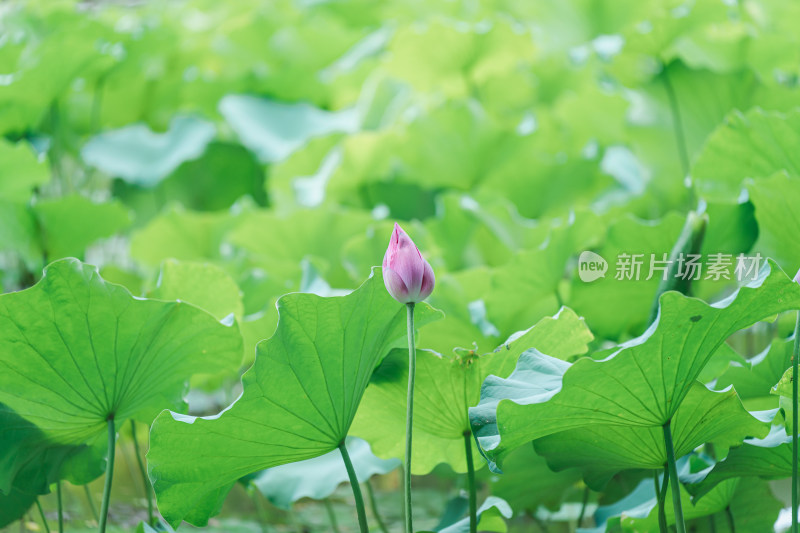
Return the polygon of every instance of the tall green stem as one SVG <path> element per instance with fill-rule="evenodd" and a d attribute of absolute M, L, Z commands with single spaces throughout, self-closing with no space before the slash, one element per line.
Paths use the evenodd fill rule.
<path fill-rule="evenodd" d="M 115 423 L 113 415 L 107 418 L 108 434 L 108 453 L 105 477 L 105 482 L 100 516 L 99 533 L 105 533 L 106 529 L 113 477 L 115 455 L 116 433 Z"/>
<path fill-rule="evenodd" d="M 262 533 L 266 533 L 269 531 L 267 527 L 269 521 L 259 500 L 259 495 L 260 493 L 254 485 L 250 485 L 247 489 L 247 492 L 253 504 Z"/>
<path fill-rule="evenodd" d="M 357 510 L 359 525 L 361 533 L 366 533 L 369 531 L 367 521 L 364 503 L 359 482 L 357 477 L 350 457 L 343 440 L 338 446 L 346 468 L 354 495 Z"/>
<path fill-rule="evenodd" d="M 477 533 L 477 499 L 472 449 L 472 435 L 470 431 L 465 431 L 464 436 L 466 456 L 469 499 L 470 533 Z"/>
<path fill-rule="evenodd" d="M 377 501 L 371 484 L 369 480 L 366 480 L 364 484 L 366 487 L 372 513 L 380 529 L 384 533 L 388 533 L 388 530 L 381 516 L 377 505 Z"/>
<path fill-rule="evenodd" d="M 63 533 L 64 529 L 64 522 L 63 507 L 62 494 L 61 481 L 59 480 L 56 484 L 57 503 L 58 515 L 58 529 L 59 533 Z"/>
<path fill-rule="evenodd" d="M 45 529 L 46 533 L 50 533 L 50 529 L 42 507 L 40 502 L 38 498 L 36 498 L 35 502 L 39 512 L 43 525 Z"/>
<path fill-rule="evenodd" d="M 329 499 L 325 498 L 323 501 L 327 512 L 331 527 L 331 530 L 335 533 L 340 533 L 334 510 L 332 505 Z"/>
<path fill-rule="evenodd" d="M 155 526 L 153 503 L 151 491 L 151 486 L 148 478 L 146 469 L 141 455 L 136 432 L 136 426 L 135 421 L 131 418 L 131 430 L 137 463 L 140 471 L 147 503 L 148 513 L 148 524 L 151 526 Z"/>
<path fill-rule="evenodd" d="M 672 486 L 672 491 L 676 528 L 677 533 L 686 533 L 686 531 L 681 503 L 680 488 L 677 471 L 674 448 L 670 425 L 671 421 L 668 421 L 664 424 L 663 429 L 667 459 L 667 464 L 670 482 Z"/>
<path fill-rule="evenodd" d="M 673 121 L 673 128 L 680 161 L 684 177 L 688 176 L 690 168 L 687 146 L 683 130 L 683 122 L 678 101 L 667 70 L 665 65 L 662 76 L 669 103 Z"/>
<path fill-rule="evenodd" d="M 415 376 L 416 359 L 414 323 L 414 308 L 415 304 L 412 302 L 407 304 L 407 324 L 409 355 L 409 366 L 407 400 L 406 435 L 405 457 L 404 470 L 404 502 L 405 524 L 406 533 L 413 533 L 412 518 L 411 487 L 412 432 L 414 384 Z"/>
<path fill-rule="evenodd" d="M 93 500 L 88 484 L 83 485 L 86 497 L 90 510 L 91 514 L 95 521 L 99 523 L 99 518 L 96 507 Z"/>
<path fill-rule="evenodd" d="M 579 529 L 584 520 L 588 503 L 589 502 L 590 492 L 591 489 L 587 486 L 584 488 L 584 492 L 580 512 L 577 521 L 576 525 Z"/>
<path fill-rule="evenodd" d="M 729 525 L 730 533 L 736 533 L 735 523 L 733 514 L 730 505 L 725 508 L 726 515 L 728 519 Z"/>
<path fill-rule="evenodd" d="M 666 520 L 665 507 L 666 490 L 668 483 L 668 478 L 666 469 L 665 467 L 663 483 L 659 484 L 659 479 L 658 470 L 654 471 L 654 477 L 655 489 L 658 505 L 658 513 L 659 533 L 668 533 L 668 528 Z"/>
<path fill-rule="evenodd" d="M 800 353 L 800 312 L 799 310 L 794 335 L 794 342 L 792 358 L 792 408 L 793 406 L 792 421 L 793 425 L 792 432 L 792 527 L 791 529 L 792 533 L 798 533 L 798 381 L 798 360 Z"/>

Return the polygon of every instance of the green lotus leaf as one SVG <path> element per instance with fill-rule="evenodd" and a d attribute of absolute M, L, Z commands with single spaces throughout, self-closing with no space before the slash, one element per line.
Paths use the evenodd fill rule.
<path fill-rule="evenodd" d="M 601 491 L 614 474 L 624 469 L 662 469 L 667 460 L 663 439 L 663 432 L 661 427 L 638 427 L 596 424 L 543 437 L 533 442 L 536 451 L 547 459 L 549 466 L 556 471 L 571 467 L 578 467 L 582 470 L 586 483 L 594 490 Z M 713 442 L 718 454 L 731 447 L 740 445 L 747 437 L 765 437 L 769 430 L 768 424 L 749 414 L 743 407 L 734 390 L 715 393 L 696 381 L 674 415 L 671 425 L 676 457 L 682 457 L 704 443 Z"/>
<path fill-rule="evenodd" d="M 350 481 L 339 450 L 334 450 L 324 455 L 310 459 L 269 468 L 257 475 L 248 482 L 263 494 L 272 504 L 280 508 L 289 509 L 293 503 L 305 497 L 321 500 L 331 495 L 339 484 Z M 371 453 L 369 444 L 364 440 L 349 436 L 345 442 L 359 482 L 365 482 L 375 474 L 386 474 L 401 465 L 398 459 L 380 459 Z"/>
<path fill-rule="evenodd" d="M 622 31 L 625 45 L 617 56 L 613 58 L 612 72 L 625 83 L 634 84 L 657 72 L 659 62 L 681 58 L 693 67 L 725 72 L 738 69 L 744 60 L 741 51 L 742 42 L 747 36 L 744 23 L 733 17 L 728 9 L 713 2 L 698 2 L 691 5 L 680 6 L 680 11 L 676 8 L 677 4 L 666 4 L 662 2 L 644 2 L 628 7 L 630 12 L 619 16 L 622 20 L 627 17 L 627 24 L 617 26 Z M 710 31 L 720 26 L 728 31 Z M 648 30 L 642 29 L 646 20 Z"/>
<path fill-rule="evenodd" d="M 297 149 L 301 147 L 311 138 L 337 132 L 352 132 L 358 130 L 359 118 L 355 110 L 332 112 L 323 110 L 305 103 L 289 103 L 247 95 L 228 95 L 220 101 L 219 110 L 246 146 L 256 154 L 261 161 L 265 163 L 283 160 Z"/>
<path fill-rule="evenodd" d="M 737 200 L 738 201 L 708 202 L 704 212 L 708 214 L 709 219 L 702 245 L 701 253 L 705 255 L 716 253 L 722 250 L 734 254 L 750 252 L 759 234 L 760 229 L 755 216 L 753 203 L 747 201 Z"/>
<path fill-rule="evenodd" d="M 36 494 L 26 493 L 13 487 L 8 495 L 0 493 L 0 529 L 22 518 L 36 501 Z"/>
<path fill-rule="evenodd" d="M 693 504 L 689 499 L 689 495 L 681 484 L 680 490 L 682 505 L 684 518 L 687 522 L 695 519 L 710 516 L 725 510 L 733 499 L 739 480 L 732 480 L 717 486 L 707 499 Z M 654 498 L 648 513 L 644 516 L 627 516 L 623 514 L 621 521 L 623 531 L 628 531 L 632 533 L 655 533 L 659 532 L 658 519 L 658 507 Z M 668 526 L 674 526 L 675 519 L 672 496 L 672 485 L 667 488 L 664 507 Z"/>
<path fill-rule="evenodd" d="M 568 221 L 553 221 L 547 229 L 547 236 L 540 246 L 518 252 L 507 262 L 494 268 L 478 267 L 440 276 L 437 280 L 437 289 L 430 297 L 431 304 L 445 312 L 445 318 L 437 327 L 422 331 L 420 344 L 443 353 L 449 352 L 456 346 L 469 347 L 476 343 L 481 353 L 494 348 L 505 338 L 547 316 L 555 314 L 560 309 L 559 290 L 570 259 L 579 251 L 597 240 L 603 229 L 600 219 L 595 214 L 583 212 Z"/>
<path fill-rule="evenodd" d="M 790 434 L 793 430 L 793 413 L 794 409 L 793 402 L 793 367 L 789 367 L 783 374 L 776 385 L 770 391 L 771 394 L 779 397 L 779 407 L 783 412 L 786 431 Z"/>
<path fill-rule="evenodd" d="M 427 474 L 440 463 L 447 463 L 457 472 L 467 472 L 465 441 L 466 434 L 472 447 L 473 467 L 480 468 L 483 462 L 471 437 L 468 413 L 468 408 L 479 401 L 482 382 L 489 375 L 507 376 L 513 368 L 521 352 L 531 347 L 540 348 L 565 359 L 585 353 L 592 336 L 581 319 L 571 309 L 563 308 L 556 316 L 544 318 L 534 326 L 514 336 L 493 352 L 480 355 L 471 350 L 459 349 L 453 353 L 443 355 L 427 350 L 418 350 L 415 384 L 414 445 L 412 449 L 412 473 L 418 475 Z M 351 433 L 370 442 L 374 453 L 382 458 L 403 457 L 405 427 L 408 366 L 408 349 L 395 349 L 386 358 L 374 374 L 352 426 Z"/>
<path fill-rule="evenodd" d="M 228 236 L 231 243 L 247 252 L 252 261 L 256 262 L 272 277 L 292 287 L 300 282 L 302 260 L 309 257 L 321 264 L 323 277 L 335 287 L 349 287 L 353 284 L 338 261 L 344 243 L 354 235 L 365 232 L 374 220 L 369 213 L 360 211 L 345 211 L 333 209 L 323 209 L 311 210 L 306 209 L 295 211 L 287 215 L 279 214 L 269 210 L 254 210 L 241 216 Z M 387 232 L 383 246 L 384 251 L 391 233 Z"/>
<path fill-rule="evenodd" d="M 173 172 L 154 187 L 145 186 L 116 179 L 112 184 L 112 194 L 137 213 L 137 220 L 147 220 L 157 215 L 169 202 L 176 202 L 188 209 L 203 211 L 215 211 L 229 209 L 241 196 L 249 196 L 258 204 L 263 206 L 266 202 L 263 167 L 247 149 L 238 144 L 211 141 L 201 157 L 183 163 Z M 222 175 L 226 176 L 224 180 L 218 178 Z"/>
<path fill-rule="evenodd" d="M 626 133 L 627 141 L 632 150 L 648 169 L 652 177 L 648 195 L 641 199 L 651 202 L 657 197 L 657 205 L 677 205 L 685 200 L 687 189 L 679 178 L 687 173 L 685 166 L 706 158 L 704 154 L 709 149 L 705 140 L 710 142 L 724 126 L 726 116 L 734 110 L 746 110 L 757 106 L 769 111 L 788 111 L 800 104 L 800 95 L 790 87 L 768 82 L 748 69 L 726 73 L 690 68 L 691 63 L 683 56 L 680 61 L 674 61 L 662 67 L 661 60 L 650 62 L 650 72 L 659 73 L 647 83 L 637 88 L 637 104 L 631 107 L 631 123 Z M 723 184 L 727 180 L 716 171 L 715 164 L 709 159 L 708 164 L 702 163 L 700 176 L 691 168 L 691 175 L 703 197 L 708 200 L 737 201 L 742 178 Z M 728 162 L 742 154 L 734 147 L 726 146 L 723 139 L 717 142 L 720 152 L 731 151 L 720 163 L 727 172 L 736 170 L 736 164 L 728 166 Z M 682 137 L 680 146 L 676 140 L 676 113 L 679 113 Z M 625 51 L 631 46 L 626 37 Z M 685 162 L 681 152 L 684 147 L 686 154 Z M 638 30 L 632 29 L 634 35 L 639 34 Z M 742 56 L 737 48 L 736 57 Z M 638 74 L 644 69 L 636 68 Z M 671 94 L 675 105 L 673 110 Z"/>
<path fill-rule="evenodd" d="M 40 132 L 43 120 L 59 105 L 50 106 L 57 100 L 66 100 L 66 94 L 74 94 L 69 88 L 80 78 L 80 86 L 93 86 L 98 72 L 110 68 L 117 62 L 110 53 L 102 53 L 97 46 L 98 41 L 110 39 L 114 32 L 112 28 L 81 13 L 50 4 L 46 11 L 35 9 L 16 10 L 5 18 L 6 31 L 15 34 L 19 40 L 4 48 L 2 62 L 13 76 L 5 80 L 2 92 L 2 104 L 0 108 L 0 133 L 14 137 L 23 132 Z M 64 50 L 71 50 L 69 55 L 64 55 Z"/>
<path fill-rule="evenodd" d="M 723 343 L 715 352 L 709 360 L 697 378 L 701 383 L 714 385 L 711 388 L 718 390 L 724 389 L 726 385 L 719 385 L 715 380 L 731 368 L 738 366 L 744 366 L 749 368 L 749 361 L 727 343 Z M 737 387 L 737 394 L 742 395 Z"/>
<path fill-rule="evenodd" d="M 75 194 L 55 199 L 49 199 L 37 202 L 33 207 L 41 231 L 43 244 L 49 258 L 54 259 L 73 256 L 83 258 L 86 247 L 101 238 L 109 237 L 130 225 L 131 219 L 129 211 L 118 201 L 96 203 L 82 196 Z"/>
<path fill-rule="evenodd" d="M 778 406 L 777 397 L 771 393 L 771 389 L 781 378 L 786 370 L 791 364 L 792 339 L 773 339 L 769 346 L 760 353 L 745 361 L 732 361 L 714 382 L 714 388 L 719 389 L 733 385 L 743 402 L 751 409 L 771 409 Z M 788 395 L 791 396 L 791 385 Z"/>
<path fill-rule="evenodd" d="M 80 444 L 58 444 L 49 439 L 43 430 L 21 416 L 4 404 L 0 404 L 0 426 L 3 430 L 0 434 L 0 494 L 10 495 L 15 492 L 34 496 L 48 493 L 51 484 L 61 479 L 67 479 L 75 484 L 88 483 L 102 474 L 104 468 L 107 439 L 103 437 L 92 439 Z"/>
<path fill-rule="evenodd" d="M 604 533 L 608 531 L 621 531 L 620 521 L 622 514 L 634 512 L 641 516 L 645 516 L 657 501 L 655 497 L 655 487 L 652 479 L 639 479 L 633 489 L 629 488 L 621 494 L 617 495 L 618 499 L 613 503 L 598 506 L 594 513 L 593 520 L 599 526 L 589 532 L 594 533 Z"/>
<path fill-rule="evenodd" d="M 473 84 L 482 86 L 499 72 L 505 72 L 520 63 L 529 63 L 535 52 L 534 44 L 521 32 L 515 31 L 512 25 L 504 21 L 497 21 L 479 29 L 471 26 L 459 26 L 455 20 L 440 19 L 429 22 L 423 26 L 408 25 L 401 27 L 389 44 L 390 58 L 386 66 L 390 73 L 424 92 L 439 91 L 451 98 L 469 96 L 471 91 L 478 91 Z M 424 62 L 418 61 L 422 54 L 429 59 Z M 428 54 L 435 47 L 437 54 Z"/>
<path fill-rule="evenodd" d="M 0 490 L 6 490 L 19 474 L 19 469 L 29 461 L 47 460 L 45 455 L 70 446 L 93 446 L 98 439 L 104 443 L 108 420 L 113 419 L 119 428 L 129 418 L 149 424 L 163 408 L 182 408 L 187 379 L 195 373 L 212 373 L 236 367 L 241 359 L 242 341 L 236 328 L 223 325 L 206 312 L 184 303 L 136 299 L 123 287 L 108 283 L 101 279 L 95 268 L 73 259 L 66 259 L 49 264 L 41 281 L 30 289 L 0 296 L 0 402 L 26 423 L 0 426 L 0 442 L 12 442 L 11 447 L 2 450 L 12 460 L 0 463 Z M 19 431 L 29 431 L 28 435 L 21 437 Z M 73 471 L 88 467 L 71 466 Z"/>
<path fill-rule="evenodd" d="M 661 280 L 661 273 L 657 270 L 649 280 L 650 254 L 660 259 L 664 253 L 669 254 L 682 231 L 686 217 L 673 212 L 656 221 L 643 221 L 630 216 L 624 216 L 617 219 L 609 226 L 603 246 L 596 252 L 608 262 L 608 269 L 604 277 L 587 283 L 577 276 L 573 278 L 568 304 L 586 319 L 592 331 L 600 338 L 616 339 L 627 334 L 642 332 L 647 325 L 647 320 Z M 642 254 L 643 264 L 637 279 L 617 279 L 617 269 L 618 257 L 622 254 Z"/>
<path fill-rule="evenodd" d="M 704 499 L 693 503 L 689 501 L 688 493 L 681 487 L 684 514 L 687 524 L 687 530 L 703 531 L 713 523 L 717 531 L 733 531 L 747 533 L 759 533 L 772 530 L 782 507 L 780 501 L 776 499 L 767 483 L 763 480 L 753 479 L 744 480 L 730 479 L 716 486 Z M 658 533 L 659 529 L 655 499 L 650 503 L 653 507 L 646 517 L 633 516 L 623 517 L 621 521 L 622 531 L 633 533 Z M 673 526 L 674 520 L 671 494 L 668 488 L 665 510 L 668 525 Z"/>
<path fill-rule="evenodd" d="M 0 528 L 22 517 L 34 503 L 38 496 L 49 493 L 51 484 L 61 479 L 65 479 L 76 485 L 89 483 L 103 473 L 108 439 L 101 437 L 92 443 L 77 445 L 56 445 L 45 438 L 43 431 L 11 410 L 6 406 L 0 403 L 0 426 L 3 430 L 0 434 Z"/>
<path fill-rule="evenodd" d="M 691 174 L 702 194 L 714 198 L 737 198 L 746 178 L 765 178 L 781 171 L 785 171 L 794 178 L 800 177 L 800 158 L 792 148 L 800 141 L 800 112 L 794 111 L 786 113 L 767 112 L 757 108 L 744 113 L 735 110 L 728 116 L 726 121 L 713 132 L 693 165 Z"/>
<path fill-rule="evenodd" d="M 775 497 L 769 483 L 763 480 L 750 478 L 739 482 L 733 496 L 728 505 L 729 513 L 715 515 L 714 519 L 717 524 L 724 524 L 732 522 L 736 532 L 749 533 L 759 533 L 773 529 L 781 511 L 784 506 L 780 500 Z"/>
<path fill-rule="evenodd" d="M 714 490 L 706 502 L 691 503 L 683 485 L 681 487 L 681 500 L 688 529 L 699 531 L 714 531 L 714 529 L 707 529 L 713 521 L 717 531 L 731 531 L 730 520 L 734 520 L 735 532 L 760 533 L 771 530 L 782 506 L 775 498 L 765 481 L 753 479 L 746 482 L 731 480 Z M 657 502 L 654 492 L 654 484 L 652 479 L 643 479 L 631 494 L 614 504 L 598 508 L 594 519 L 603 526 L 589 531 L 598 532 L 608 531 L 638 533 L 659 533 Z M 668 488 L 665 504 L 665 514 L 668 524 L 673 525 L 674 521 L 671 493 Z"/>
<path fill-rule="evenodd" d="M 508 146 L 516 151 L 513 155 L 499 160 L 484 170 L 487 175 L 482 179 L 478 190 L 501 194 L 512 201 L 524 217 L 537 218 L 549 215 L 559 215 L 571 210 L 590 205 L 594 199 L 616 185 L 615 179 L 601 171 L 598 161 L 581 157 L 579 153 L 565 159 L 560 149 L 545 143 L 554 141 L 540 135 L 512 138 Z M 552 138 L 564 142 L 569 141 L 558 136 L 558 123 L 552 127 Z"/>
<path fill-rule="evenodd" d="M 692 484 L 686 486 L 696 499 L 702 498 L 718 484 L 730 479 L 759 477 L 767 480 L 780 479 L 792 476 L 791 465 L 791 457 L 792 451 L 791 436 L 787 435 L 785 428 L 781 426 L 773 426 L 768 436 L 762 439 L 754 438 L 745 440 L 741 446 L 732 449 L 725 459 L 719 462 L 711 469 L 691 478 Z"/>
<path fill-rule="evenodd" d="M 154 132 L 144 124 L 137 124 L 99 134 L 88 141 L 81 151 L 82 158 L 88 164 L 112 176 L 121 178 L 129 182 L 145 186 L 154 186 L 171 173 L 184 161 L 195 159 L 201 156 L 216 133 L 213 124 L 200 118 L 188 116 L 178 116 L 171 121 L 168 131 L 161 133 Z"/>
<path fill-rule="evenodd" d="M 279 322 L 274 336 L 258 345 L 255 365 L 242 377 L 243 392 L 237 401 L 218 415 L 205 418 L 187 417 L 164 411 L 153 424 L 148 459 L 150 477 L 156 490 L 160 512 L 173 527 L 185 520 L 197 525 L 207 523 L 209 517 L 217 512 L 228 491 L 237 479 L 262 469 L 320 456 L 335 449 L 345 438 L 373 371 L 390 350 L 406 341 L 406 309 L 389 296 L 376 267 L 373 275 L 358 289 L 346 296 L 325 298 L 310 294 L 290 294 L 278 300 Z M 441 315 L 426 304 L 418 304 L 416 313 L 417 323 L 420 327 Z"/>
<path fill-rule="evenodd" d="M 244 313 L 244 309 L 241 292 L 236 283 L 225 270 L 211 263 L 186 261 L 166 260 L 162 266 L 157 287 L 148 293 L 148 297 L 164 300 L 182 300 L 205 310 L 220 320 L 232 313 L 239 321 Z"/>
<path fill-rule="evenodd" d="M 495 496 L 489 496 L 477 510 L 478 527 L 481 532 L 492 532 L 505 533 L 507 530 L 504 519 L 510 519 L 513 514 L 512 508 L 502 499 Z M 441 530 L 437 533 L 468 533 L 470 530 L 470 518 L 467 517 Z"/>
<path fill-rule="evenodd" d="M 798 160 L 796 170 L 791 177 L 782 172 L 750 182 L 747 187 L 750 199 L 755 207 L 755 217 L 758 223 L 758 240 L 755 247 L 763 254 L 772 257 L 789 272 L 794 273 L 800 264 L 800 253 L 787 236 L 796 235 L 800 228 L 800 221 L 795 215 L 795 208 L 800 200 L 800 160 Z M 798 119 L 798 139 L 800 139 L 800 115 Z"/>
<path fill-rule="evenodd" d="M 775 386 L 771 389 L 771 393 L 779 396 L 782 398 L 792 399 L 793 395 L 793 366 L 785 370 Z"/>
<path fill-rule="evenodd" d="M 520 217 L 509 200 L 501 196 L 493 197 L 487 194 L 476 196 L 451 192 L 440 195 L 437 201 L 437 217 L 426 220 L 425 226 L 440 249 L 447 268 L 451 271 L 483 265 L 490 266 L 498 266 L 504 264 L 519 250 L 540 246 L 547 238 L 550 228 L 548 224 L 538 224 L 530 220 Z"/>
<path fill-rule="evenodd" d="M 564 499 L 569 488 L 575 485 L 581 478 L 581 472 L 576 468 L 568 468 L 561 471 L 555 472 L 549 467 L 545 458 L 536 453 L 533 446 L 529 445 L 520 447 L 510 453 L 504 464 L 505 470 L 503 475 L 492 477 L 491 493 L 507 501 L 519 515 L 523 510 L 535 514 L 541 505 L 552 511 L 557 511 Z"/>
<path fill-rule="evenodd" d="M 793 282 L 770 259 L 759 271 L 758 277 L 724 300 L 711 305 L 675 292 L 668 292 L 661 295 L 658 318 L 643 335 L 621 345 L 603 360 L 581 359 L 572 366 L 553 358 L 534 353 L 522 357 L 517 369 L 507 380 L 489 376 L 484 384 L 479 405 L 469 410 L 472 428 L 486 457 L 499 464 L 507 452 L 527 442 L 559 432 L 598 424 L 648 428 L 662 426 L 673 417 L 708 360 L 731 334 L 758 321 L 800 306 L 800 286 Z"/>
<path fill-rule="evenodd" d="M 148 266 L 157 267 L 166 259 L 190 260 L 197 261 L 219 259 L 224 236 L 236 222 L 235 215 L 227 212 L 209 213 L 190 211 L 175 206 L 153 219 L 145 226 L 133 233 L 131 240 L 131 255 L 138 261 Z"/>
<path fill-rule="evenodd" d="M 39 271 L 43 264 L 43 254 L 40 234 L 36 218 L 28 205 L 0 200 L 0 252 L 17 254 L 29 271 Z"/>
<path fill-rule="evenodd" d="M 3 163 L 0 173 L 0 196 L 3 200 L 21 203 L 27 203 L 34 188 L 47 182 L 50 178 L 46 163 L 38 160 L 32 146 L 25 142 L 12 143 L 4 139 L 0 139 L 0 159 Z"/>

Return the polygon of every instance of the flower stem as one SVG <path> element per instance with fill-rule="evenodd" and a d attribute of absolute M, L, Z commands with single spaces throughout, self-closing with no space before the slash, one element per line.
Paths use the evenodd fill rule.
<path fill-rule="evenodd" d="M 388 533 L 388 530 L 381 516 L 377 505 L 377 501 L 371 484 L 369 480 L 366 480 L 364 484 L 366 487 L 372 513 L 374 517 L 377 522 L 380 529 L 383 533 Z"/>
<path fill-rule="evenodd" d="M 58 515 L 58 529 L 59 533 L 63 533 L 64 529 L 64 518 L 63 511 L 62 494 L 61 481 L 59 480 L 56 484 L 57 503 Z"/>
<path fill-rule="evenodd" d="M 369 529 L 368 528 L 365 508 L 359 482 L 357 477 L 350 457 L 344 442 L 343 440 L 338 447 L 342 456 L 349 478 L 354 495 L 357 510 L 359 525 L 361 533 L 368 533 Z"/>
<path fill-rule="evenodd" d="M 675 524 L 677 533 L 686 533 L 686 531 L 681 503 L 680 488 L 677 471 L 674 448 L 670 425 L 671 421 L 667 421 L 663 426 L 663 430 L 667 459 L 667 464 L 670 482 L 672 486 L 672 492 L 675 520 Z"/>
<path fill-rule="evenodd" d="M 38 498 L 38 496 L 35 501 L 44 527 L 46 532 L 46 533 L 50 533 L 50 529 L 41 504 Z"/>
<path fill-rule="evenodd" d="M 151 488 L 147 473 L 141 454 L 136 433 L 136 426 L 135 421 L 131 418 L 131 430 L 136 458 L 142 479 L 147 503 L 148 513 L 148 524 L 151 526 L 155 526 Z"/>
<path fill-rule="evenodd" d="M 791 529 L 792 533 L 798 533 L 798 384 L 797 380 L 798 376 L 798 357 L 800 354 L 800 310 L 798 313 L 794 335 L 794 343 L 792 357 L 792 408 L 793 406 L 792 421 L 793 425 L 792 432 L 792 527 Z"/>
<path fill-rule="evenodd" d="M 465 431 L 464 436 L 466 456 L 469 499 L 470 533 L 477 533 L 477 500 L 475 480 L 475 473 L 473 461 L 472 446 L 472 436 L 471 431 Z"/>
<path fill-rule="evenodd" d="M 407 399 L 406 434 L 405 460 L 404 467 L 404 499 L 405 527 L 406 533 L 413 533 L 412 518 L 411 487 L 412 432 L 414 384 L 415 377 L 416 357 L 414 330 L 414 311 L 415 303 L 407 303 L 407 324 L 409 355 L 409 365 Z"/>
<path fill-rule="evenodd" d="M 116 432 L 114 416 L 110 415 L 107 420 L 108 434 L 108 452 L 105 476 L 105 482 L 100 516 L 99 533 L 105 533 L 106 529 L 113 477 L 115 454 Z"/>

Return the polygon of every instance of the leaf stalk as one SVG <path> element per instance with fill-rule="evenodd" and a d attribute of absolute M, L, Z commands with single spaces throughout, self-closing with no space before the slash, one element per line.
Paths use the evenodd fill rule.
<path fill-rule="evenodd" d="M 95 522 L 99 523 L 99 518 L 96 507 L 93 500 L 88 484 L 83 485 L 86 498 L 90 511 Z"/>
<path fill-rule="evenodd" d="M 680 490 L 680 486 L 677 473 L 675 454 L 670 425 L 671 419 L 664 424 L 663 429 L 667 459 L 667 466 L 669 474 L 669 479 L 672 486 L 672 494 L 676 529 L 677 533 L 686 533 L 686 531 L 681 503 Z"/>
<path fill-rule="evenodd" d="M 58 515 L 58 529 L 59 533 L 63 533 L 64 529 L 64 522 L 63 507 L 62 492 L 61 481 L 59 480 L 56 484 L 57 503 Z"/>
<path fill-rule="evenodd" d="M 369 479 L 364 482 L 369 500 L 370 506 L 373 516 L 377 522 L 380 529 L 383 533 L 389 533 L 387 528 L 381 516 L 379 511 L 375 494 Z"/>
<path fill-rule="evenodd" d="M 110 415 L 107 420 L 108 436 L 108 452 L 103 496 L 101 508 L 99 529 L 100 533 L 105 533 L 106 529 L 113 477 L 115 454 L 116 436 L 116 432 L 114 416 Z"/>
<path fill-rule="evenodd" d="M 334 533 L 340 533 L 337 521 L 334 510 L 329 498 L 325 498 L 323 501 L 327 512 L 331 528 Z"/>
<path fill-rule="evenodd" d="M 148 523 L 151 527 L 155 527 L 154 510 L 150 483 L 145 466 L 143 462 L 136 432 L 136 426 L 135 421 L 131 418 L 131 431 L 136 459 L 142 479 L 145 494 L 147 503 L 148 513 Z"/>
<path fill-rule="evenodd" d="M 46 533 L 50 533 L 50 528 L 47 522 L 47 520 L 39 498 L 37 497 L 35 502 L 39 512 L 42 522 L 43 525 L 45 529 Z"/>
<path fill-rule="evenodd" d="M 655 488 L 658 504 L 658 513 L 659 533 L 668 533 L 668 528 L 666 519 L 665 508 L 666 491 L 668 486 L 668 470 L 665 464 L 663 480 L 659 486 L 659 478 L 658 471 L 654 471 L 654 478 Z"/>
<path fill-rule="evenodd" d="M 472 435 L 471 431 L 464 431 L 464 436 L 466 456 L 469 499 L 469 503 L 470 533 L 477 533 L 477 499 L 475 477 L 475 473 L 472 450 Z"/>
<path fill-rule="evenodd" d="M 360 530 L 361 533 L 369 533 L 364 503 L 359 482 L 352 463 L 349 453 L 343 440 L 338 447 L 345 465 L 353 492 L 355 500 Z"/>

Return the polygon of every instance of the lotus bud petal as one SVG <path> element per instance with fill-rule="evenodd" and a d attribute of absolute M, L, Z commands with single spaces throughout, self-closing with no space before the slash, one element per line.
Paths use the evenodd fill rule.
<path fill-rule="evenodd" d="M 383 259 L 382 268 L 384 283 L 391 296 L 401 303 L 414 303 L 422 301 L 430 295 L 434 287 L 435 279 L 433 271 L 430 265 L 423 257 L 409 236 L 395 223 L 389 245 Z"/>

